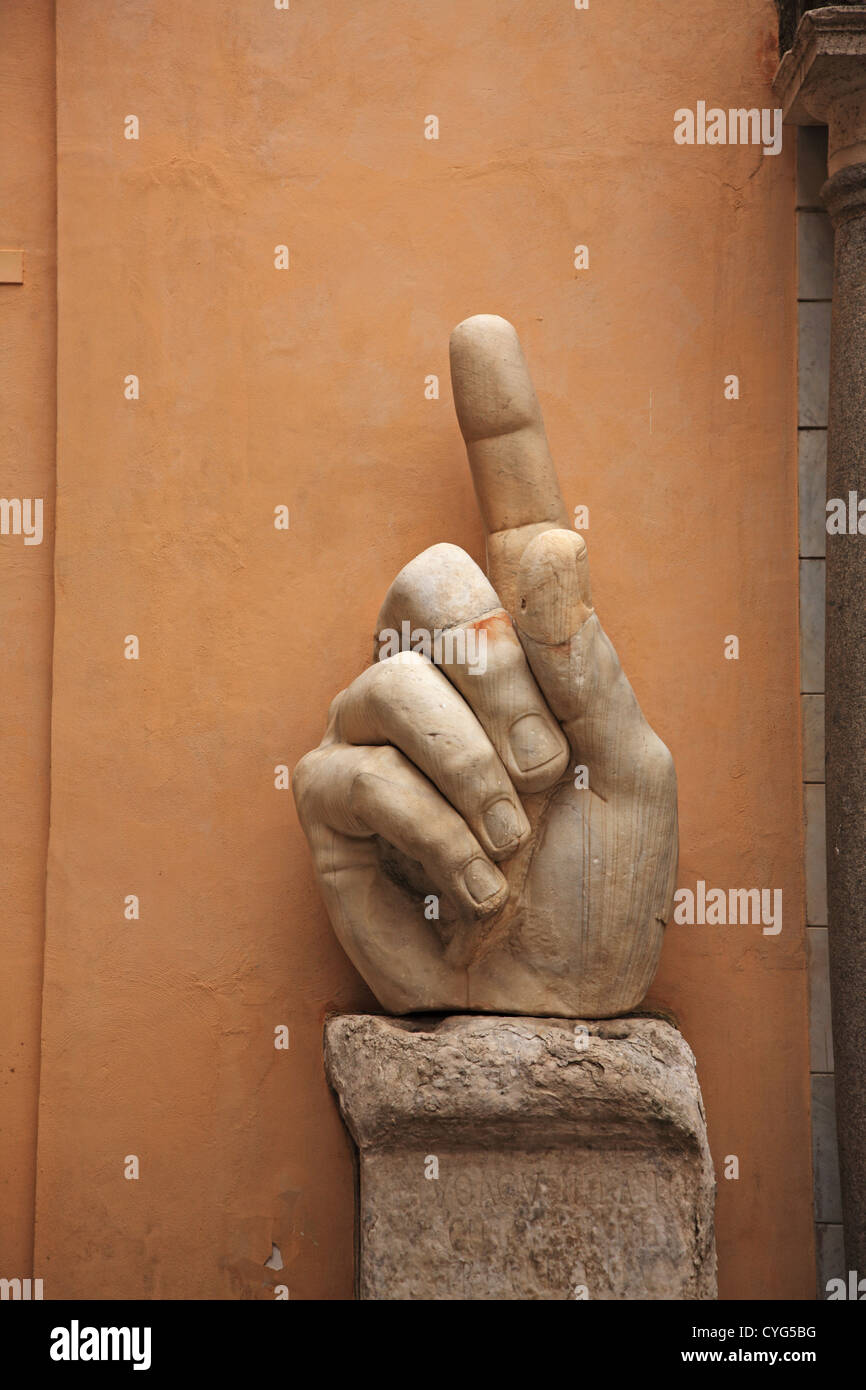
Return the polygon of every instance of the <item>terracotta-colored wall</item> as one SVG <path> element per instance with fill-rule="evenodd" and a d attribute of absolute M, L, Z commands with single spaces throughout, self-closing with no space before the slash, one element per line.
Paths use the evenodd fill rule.
<path fill-rule="evenodd" d="M 366 663 L 378 602 L 395 571 L 423 546 L 449 539 L 481 558 L 483 542 L 447 385 L 447 332 L 470 312 L 500 312 L 516 323 L 528 352 L 568 504 L 588 504 L 595 601 L 649 718 L 674 751 L 680 779 L 681 884 L 783 889 L 785 929 L 671 927 L 652 1000 L 675 1010 L 698 1059 L 719 1175 L 718 1238 L 723 1297 L 812 1297 L 813 1286 L 798 728 L 792 137 L 778 159 L 749 147 L 685 148 L 673 144 L 673 110 L 684 105 L 770 106 L 776 27 L 772 0 L 700 0 L 661 11 L 617 0 L 579 12 L 563 0 L 441 0 L 434 6 L 331 0 L 278 12 L 269 1 L 58 0 L 58 501 L 51 814 L 35 1267 L 50 1297 L 268 1298 L 280 1282 L 298 1299 L 350 1297 L 353 1236 L 351 1155 L 321 1072 L 321 1024 L 327 1010 L 373 1006 L 330 933 L 288 792 L 274 789 L 274 765 L 292 765 L 319 738 L 329 698 Z M 724 400 L 723 378 L 740 374 L 742 399 Z M 573 269 L 574 244 L 590 246 L 590 270 Z M 274 1051 L 274 1026 L 291 1028 L 291 1050 Z M 274 530 L 274 507 L 291 507 L 291 530 Z M 740 636 L 740 661 L 722 659 L 728 633 Z M 140 895 L 140 921 L 124 920 L 126 895 Z M 739 1155 L 739 1180 L 721 1177 L 726 1154 Z M 140 376 L 141 400 L 123 398 L 127 374 Z M 441 399 L 424 399 L 426 374 L 439 374 Z M 422 138 L 426 115 L 440 117 L 439 141 Z M 126 635 L 140 638 L 140 660 L 124 660 Z M 274 246 L 286 243 L 291 268 L 274 269 Z M 140 140 L 123 139 L 127 115 L 139 116 Z M 123 1179 L 128 1154 L 140 1158 L 140 1180 Z M 285 1267 L 264 1268 L 275 1243 Z"/>
<path fill-rule="evenodd" d="M 28 1278 L 32 1273 L 36 1138 L 46 861 L 49 808 L 49 740 L 52 621 L 52 536 L 54 507 L 55 385 L 55 266 L 54 5 L 43 0 L 20 0 L 0 8 L 0 248 L 24 252 L 24 283 L 0 283 L 0 497 L 43 501 L 43 541 L 25 546 L 23 535 L 0 534 L 0 870 L 2 877 L 0 937 L 0 1278 Z"/>

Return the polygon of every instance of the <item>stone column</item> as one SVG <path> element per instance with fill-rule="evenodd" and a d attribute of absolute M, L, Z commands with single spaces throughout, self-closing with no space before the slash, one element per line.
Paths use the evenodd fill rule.
<path fill-rule="evenodd" d="M 588 1022 L 496 1016 L 390 1018 L 350 1014 L 328 1020 L 325 1037 L 326 1071 L 360 1155 L 359 1298 L 379 1300 L 544 1300 L 711 1299 L 717 1297 L 713 1213 L 715 1183 L 693 1055 L 674 1026 L 653 1017 Z"/>
<path fill-rule="evenodd" d="M 837 1125 L 846 1257 L 849 1269 L 866 1272 L 866 535 L 858 531 L 854 504 L 854 534 L 828 534 L 826 557 L 826 783 L 829 946 L 835 1064 Z M 828 125 L 828 181 L 821 192 L 835 227 L 835 241 L 828 438 L 828 499 L 866 498 L 866 7 L 834 7 L 808 12 L 801 21 L 791 50 L 784 56 L 774 83 L 787 122 Z"/>

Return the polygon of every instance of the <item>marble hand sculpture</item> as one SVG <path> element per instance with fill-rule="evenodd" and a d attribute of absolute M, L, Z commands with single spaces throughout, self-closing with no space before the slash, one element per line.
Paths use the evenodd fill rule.
<path fill-rule="evenodd" d="M 456 408 L 487 533 L 488 579 L 467 553 L 452 544 L 436 544 L 405 565 L 384 597 L 374 663 L 333 700 L 323 743 L 297 764 L 292 787 L 331 921 L 343 948 L 388 1012 L 447 1011 L 601 1018 L 628 1012 L 643 999 L 655 972 L 673 897 L 678 852 L 676 782 L 672 756 L 646 720 L 592 604 L 586 544 L 569 526 L 532 382 L 514 328 L 501 317 L 480 315 L 458 325 L 451 337 L 451 371 Z M 393 651 L 394 633 L 413 649 Z"/>

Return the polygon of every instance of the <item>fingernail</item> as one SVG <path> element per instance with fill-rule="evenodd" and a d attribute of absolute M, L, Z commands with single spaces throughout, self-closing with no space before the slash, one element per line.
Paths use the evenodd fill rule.
<path fill-rule="evenodd" d="M 546 720 L 536 713 L 530 713 L 518 719 L 512 727 L 510 735 L 510 744 L 515 761 L 521 772 L 526 772 L 542 766 L 563 752 L 563 743 L 556 735 Z"/>
<path fill-rule="evenodd" d="M 483 859 L 477 858 L 469 862 L 462 876 L 467 890 L 476 903 L 483 903 L 500 892 L 505 885 L 505 879 L 496 868 Z"/>
<path fill-rule="evenodd" d="M 504 849 L 519 839 L 525 827 L 516 807 L 505 797 L 491 805 L 484 814 L 483 820 L 492 846 L 497 849 Z"/>

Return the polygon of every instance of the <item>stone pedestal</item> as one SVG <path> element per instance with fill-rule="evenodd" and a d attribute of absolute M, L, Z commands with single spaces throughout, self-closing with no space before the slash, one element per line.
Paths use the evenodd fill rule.
<path fill-rule="evenodd" d="M 520 1017 L 468 1016 L 393 1018 L 352 1014 L 328 1020 L 325 1032 L 326 1071 L 360 1155 L 360 1299 L 409 1300 L 711 1299 L 717 1297 L 713 1212 L 715 1183 L 693 1055 L 675 1027 L 649 1017 L 584 1022 Z"/>

